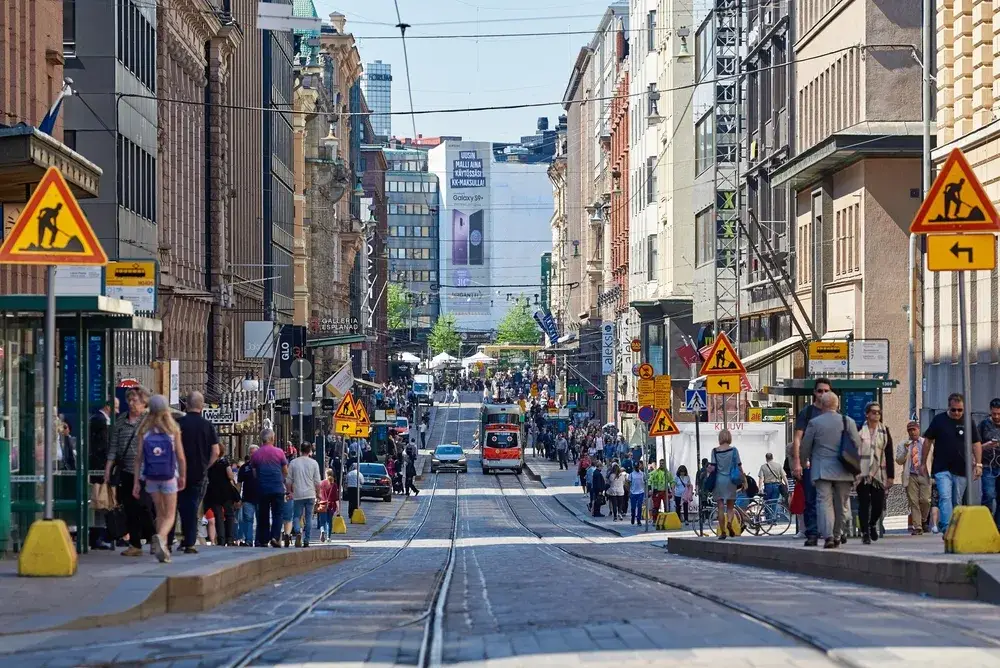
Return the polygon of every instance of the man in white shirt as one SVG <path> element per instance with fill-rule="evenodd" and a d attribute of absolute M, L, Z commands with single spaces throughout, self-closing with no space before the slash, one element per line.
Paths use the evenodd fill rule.
<path fill-rule="evenodd" d="M 313 447 L 310 442 L 302 442 L 300 449 L 300 456 L 295 458 L 288 466 L 288 478 L 293 500 L 293 533 L 296 547 L 308 547 L 310 538 L 314 504 L 320 488 L 321 478 L 319 465 L 311 455 Z M 300 523 L 303 513 L 305 514 L 304 532 L 300 530 Z"/>
<path fill-rule="evenodd" d="M 426 436 L 427 426 L 422 420 L 419 425 L 419 431 L 421 443 L 421 448 L 426 450 Z"/>
<path fill-rule="evenodd" d="M 364 482 L 364 478 L 359 469 L 357 464 L 353 464 L 347 474 L 345 482 L 347 500 L 349 501 L 348 516 L 352 517 L 355 510 L 358 506 L 360 498 L 360 489 Z"/>

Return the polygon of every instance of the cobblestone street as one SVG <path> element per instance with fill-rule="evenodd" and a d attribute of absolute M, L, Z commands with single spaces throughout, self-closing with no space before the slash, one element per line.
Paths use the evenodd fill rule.
<path fill-rule="evenodd" d="M 807 577 L 668 555 L 660 539 L 648 543 L 614 535 L 581 521 L 554 498 L 554 493 L 523 475 L 481 475 L 473 446 L 478 404 L 436 406 L 427 446 L 458 441 L 470 456 L 470 473 L 426 475 L 422 493 L 405 501 L 394 521 L 370 540 L 352 542 L 353 556 L 342 563 L 280 581 L 237 598 L 203 614 L 162 616 L 97 630 L 11 635 L 0 638 L 0 665 L 37 666 L 114 665 L 190 666 L 255 665 L 433 665 L 548 666 L 607 665 L 625 668 L 679 662 L 686 666 L 926 666 L 960 662 L 963 667 L 1000 665 L 1000 608 L 978 603 L 933 599 Z M 443 599 L 437 599 L 443 583 L 448 585 Z"/>

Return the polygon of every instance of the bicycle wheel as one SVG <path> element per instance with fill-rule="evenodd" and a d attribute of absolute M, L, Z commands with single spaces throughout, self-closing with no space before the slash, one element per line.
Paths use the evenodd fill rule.
<path fill-rule="evenodd" d="M 763 526 L 767 521 L 767 515 L 766 511 L 758 501 L 754 500 L 749 503 L 746 508 L 740 510 L 740 520 L 745 530 L 751 533 L 755 536 L 760 536 L 764 531 Z"/>
<path fill-rule="evenodd" d="M 710 508 L 706 508 L 707 516 L 704 522 L 704 529 L 701 535 L 704 537 L 707 536 L 718 536 L 720 531 L 719 524 L 719 518 L 718 509 L 715 505 Z"/>
<path fill-rule="evenodd" d="M 766 535 L 773 535 L 778 536 L 783 535 L 788 532 L 792 522 L 792 516 L 784 499 L 778 499 L 768 504 L 773 508 L 769 512 L 770 519 L 768 524 L 765 528 Z"/>

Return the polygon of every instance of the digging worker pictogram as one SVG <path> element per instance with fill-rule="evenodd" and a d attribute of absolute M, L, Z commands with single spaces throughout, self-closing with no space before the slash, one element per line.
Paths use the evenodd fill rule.
<path fill-rule="evenodd" d="M 60 201 L 55 207 L 42 208 L 38 215 L 38 247 L 42 248 L 46 230 L 50 233 L 49 246 L 53 246 L 57 237 L 59 230 L 56 221 L 63 205 Z"/>
<path fill-rule="evenodd" d="M 944 188 L 944 219 L 951 218 L 949 212 L 953 204 L 955 209 L 953 216 L 957 218 L 963 203 L 960 196 L 961 190 L 965 183 L 965 179 L 963 178 L 956 183 L 949 183 Z"/>

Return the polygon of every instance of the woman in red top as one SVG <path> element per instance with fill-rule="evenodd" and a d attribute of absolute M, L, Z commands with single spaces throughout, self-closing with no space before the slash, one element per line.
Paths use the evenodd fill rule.
<path fill-rule="evenodd" d="M 339 492 L 333 469 L 326 469 L 326 477 L 320 484 L 320 495 L 317 501 L 317 514 L 320 533 L 320 542 L 326 542 L 332 534 L 332 522 L 338 508 Z"/>

